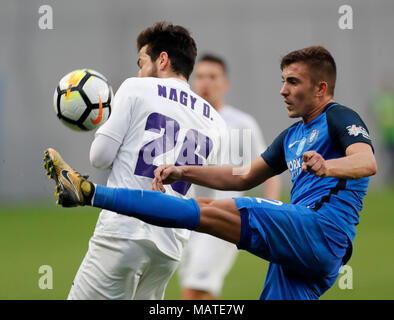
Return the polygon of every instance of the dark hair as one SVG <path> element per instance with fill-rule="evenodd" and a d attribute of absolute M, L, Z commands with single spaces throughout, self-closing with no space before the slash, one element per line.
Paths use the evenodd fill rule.
<path fill-rule="evenodd" d="M 171 63 L 172 70 L 177 74 L 181 74 L 187 79 L 188 79 L 193 70 L 194 65 L 197 53 L 197 49 L 195 41 L 190 35 L 189 31 L 183 27 L 167 22 L 158 22 L 140 33 L 137 39 L 137 43 L 138 51 L 147 44 L 147 53 L 150 57 L 152 61 L 155 61 L 163 51 L 167 53 Z"/>
<path fill-rule="evenodd" d="M 211 62 L 219 64 L 222 68 L 225 74 L 227 75 L 228 70 L 227 65 L 224 59 L 214 54 L 209 53 L 205 53 L 200 57 L 198 61 L 201 62 Z"/>
<path fill-rule="evenodd" d="M 322 80 L 328 83 L 327 94 L 334 95 L 335 84 L 336 80 L 336 64 L 334 59 L 328 50 L 321 46 L 312 46 L 306 48 L 294 51 L 289 53 L 283 57 L 280 64 L 281 70 L 290 65 L 297 62 L 302 62 L 306 64 L 309 68 L 311 72 L 311 79 L 313 84 L 317 84 L 317 83 Z"/>

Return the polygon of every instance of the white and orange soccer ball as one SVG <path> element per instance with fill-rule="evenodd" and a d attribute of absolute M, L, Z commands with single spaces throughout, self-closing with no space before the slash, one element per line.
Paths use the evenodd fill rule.
<path fill-rule="evenodd" d="M 108 81 L 102 74 L 90 69 L 81 69 L 70 72 L 61 79 L 54 93 L 54 108 L 58 118 L 68 127 L 75 130 L 82 130 L 86 131 L 96 129 L 106 121 L 110 115 L 111 111 L 111 104 L 113 100 L 113 91 Z"/>

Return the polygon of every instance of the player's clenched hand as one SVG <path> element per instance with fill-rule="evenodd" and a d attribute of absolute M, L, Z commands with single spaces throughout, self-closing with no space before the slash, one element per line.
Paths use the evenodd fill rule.
<path fill-rule="evenodd" d="M 319 177 L 324 177 L 328 176 L 328 168 L 327 168 L 325 159 L 318 153 L 315 151 L 308 151 L 303 154 L 303 157 L 302 170 L 313 174 Z"/>
<path fill-rule="evenodd" d="M 182 177 L 182 169 L 180 166 L 170 165 L 161 165 L 155 170 L 154 171 L 154 178 L 151 185 L 151 190 L 166 192 L 164 186 L 162 185 L 167 184 L 171 184 L 181 179 Z"/>

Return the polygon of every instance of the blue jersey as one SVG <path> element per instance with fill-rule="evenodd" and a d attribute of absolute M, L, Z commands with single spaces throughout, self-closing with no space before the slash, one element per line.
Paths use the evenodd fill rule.
<path fill-rule="evenodd" d="M 361 142 L 372 145 L 367 127 L 358 114 L 350 108 L 334 103 L 329 103 L 318 117 L 306 124 L 300 121 L 283 131 L 266 150 L 262 155 L 267 164 L 279 174 L 288 169 L 292 179 L 291 203 L 305 206 L 314 210 L 319 215 L 323 215 L 347 234 L 352 241 L 355 235 L 355 227 L 359 222 L 359 213 L 362 208 L 363 199 L 367 190 L 369 178 L 348 180 L 330 177 L 322 178 L 301 170 L 303 153 L 311 149 L 321 154 L 325 160 L 343 157 L 348 146 L 354 143 Z"/>

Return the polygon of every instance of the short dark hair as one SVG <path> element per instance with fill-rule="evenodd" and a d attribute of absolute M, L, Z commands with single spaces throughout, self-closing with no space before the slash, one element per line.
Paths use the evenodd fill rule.
<path fill-rule="evenodd" d="M 311 46 L 299 50 L 293 51 L 284 56 L 281 61 L 280 65 L 282 72 L 283 69 L 291 64 L 298 62 L 302 62 L 306 64 L 309 68 L 311 72 L 311 79 L 313 84 L 317 84 L 320 80 L 326 81 L 328 85 L 327 94 L 334 95 L 335 84 L 336 80 L 336 64 L 334 59 L 328 50 L 321 46 Z"/>
<path fill-rule="evenodd" d="M 228 71 L 228 69 L 227 64 L 223 58 L 217 55 L 209 53 L 204 53 L 199 59 L 198 61 L 201 62 L 211 62 L 219 64 L 222 68 L 225 74 L 227 75 Z"/>
<path fill-rule="evenodd" d="M 150 57 L 152 61 L 155 61 L 163 51 L 167 53 L 171 63 L 172 70 L 177 74 L 181 74 L 187 79 L 189 79 L 191 73 L 192 73 L 197 53 L 197 48 L 194 40 L 187 29 L 181 26 L 173 24 L 169 22 L 158 22 L 144 30 L 138 35 L 137 42 L 138 51 L 147 44 L 147 53 Z"/>

